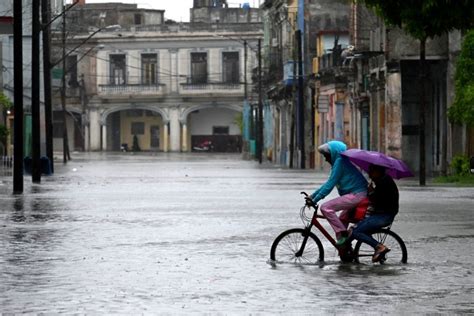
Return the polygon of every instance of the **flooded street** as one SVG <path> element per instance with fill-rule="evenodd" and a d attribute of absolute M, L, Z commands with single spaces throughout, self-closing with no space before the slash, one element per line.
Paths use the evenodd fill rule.
<path fill-rule="evenodd" d="M 335 251 L 325 242 L 326 260 L 324 265 L 270 265 L 268 261 L 271 244 L 277 235 L 288 228 L 303 227 L 298 212 L 303 203 L 299 191 L 311 191 L 325 181 L 327 174 L 323 172 L 281 169 L 241 160 L 239 155 L 178 154 L 136 155 L 126 154 L 78 154 L 65 166 L 56 163 L 56 175 L 43 178 L 41 185 L 33 185 L 29 177 L 25 179 L 25 195 L 16 197 L 11 194 L 11 178 L 0 177 L 0 312 L 7 313 L 154 313 L 285 313 L 340 314 L 474 313 L 474 279 L 473 272 L 474 240 L 474 188 L 434 187 L 419 188 L 411 182 L 400 182 L 400 212 L 392 228 L 404 239 L 408 249 L 408 265 L 361 265 L 340 263 Z"/>

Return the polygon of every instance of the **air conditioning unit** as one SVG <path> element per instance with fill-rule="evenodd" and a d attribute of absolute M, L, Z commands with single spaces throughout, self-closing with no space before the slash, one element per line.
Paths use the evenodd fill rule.
<path fill-rule="evenodd" d="M 271 45 L 273 47 L 278 47 L 278 38 L 272 38 Z"/>

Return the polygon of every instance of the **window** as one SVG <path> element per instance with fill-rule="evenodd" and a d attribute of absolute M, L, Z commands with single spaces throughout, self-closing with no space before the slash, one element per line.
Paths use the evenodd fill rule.
<path fill-rule="evenodd" d="M 126 68 L 125 55 L 121 54 L 122 55 L 110 55 L 110 84 L 115 85 L 122 85 L 126 84 Z"/>
<path fill-rule="evenodd" d="M 239 62 L 239 53 L 237 52 L 224 52 L 223 55 L 223 82 L 226 83 L 239 83 L 240 79 Z"/>
<path fill-rule="evenodd" d="M 135 14 L 134 17 L 134 24 L 137 25 L 141 25 L 142 23 L 142 15 L 140 14 Z"/>
<path fill-rule="evenodd" d="M 77 64 L 78 62 L 77 57 L 76 55 L 66 56 L 66 82 L 68 86 L 73 88 L 78 86 Z"/>
<path fill-rule="evenodd" d="M 207 53 L 191 53 L 191 82 L 194 84 L 203 84 L 207 83 Z"/>
<path fill-rule="evenodd" d="M 213 135 L 229 135 L 229 127 L 227 126 L 213 126 Z"/>
<path fill-rule="evenodd" d="M 153 84 L 157 84 L 157 54 L 142 54 L 142 84 L 150 85 Z"/>
<path fill-rule="evenodd" d="M 144 122 L 132 122 L 131 125 L 131 134 L 134 135 L 143 135 L 144 133 L 144 129 L 145 125 Z"/>

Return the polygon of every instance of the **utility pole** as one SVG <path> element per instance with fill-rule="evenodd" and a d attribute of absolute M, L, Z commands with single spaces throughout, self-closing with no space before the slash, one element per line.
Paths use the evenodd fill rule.
<path fill-rule="evenodd" d="M 50 43 L 51 45 L 50 36 L 50 10 L 51 8 L 49 0 L 41 0 L 42 23 L 43 27 L 43 66 L 44 88 L 45 125 L 46 153 L 50 164 L 51 172 L 54 173 L 53 141 L 52 132 L 52 105 L 51 82 L 51 63 L 50 59 L 51 54 Z"/>
<path fill-rule="evenodd" d="M 13 194 L 19 194 L 23 193 L 24 184 L 23 181 L 23 158 L 24 154 L 23 143 L 23 44 L 22 42 L 23 38 L 22 9 L 23 11 L 22 1 L 13 1 L 14 19 L 14 99 L 14 163 L 13 186 Z"/>
<path fill-rule="evenodd" d="M 305 169 L 305 151 L 304 118 L 304 83 L 303 72 L 302 51 L 302 47 L 301 30 L 295 31 L 297 43 L 298 53 L 298 88 L 297 127 L 297 137 L 298 141 L 297 142 L 299 150 L 300 164 L 300 169 Z"/>
<path fill-rule="evenodd" d="M 32 0 L 32 79 L 32 98 L 31 102 L 32 124 L 32 183 L 41 183 L 40 146 L 41 135 L 40 124 L 40 18 L 39 20 L 40 12 L 40 0 Z"/>
<path fill-rule="evenodd" d="M 62 112 L 63 124 L 63 163 L 67 163 L 68 160 L 70 160 L 70 156 L 68 142 L 67 123 L 66 100 L 66 13 L 65 15 L 66 9 L 64 4 L 63 6 L 62 29 L 62 68 L 63 74 L 62 72 L 61 97 Z"/>
<path fill-rule="evenodd" d="M 242 136 L 243 141 L 242 152 L 246 155 L 250 153 L 250 145 L 249 147 L 250 139 L 249 126 L 250 124 L 249 115 L 245 115 L 248 114 L 249 105 L 248 98 L 248 83 L 247 79 L 248 75 L 247 70 L 248 55 L 247 50 L 247 42 L 245 39 L 243 43 L 244 47 L 244 103 L 243 114 L 242 116 L 244 129 L 243 130 L 243 138 Z"/>
<path fill-rule="evenodd" d="M 258 96 L 258 116 L 257 114 L 258 120 L 258 124 L 257 147 L 257 157 L 260 164 L 262 163 L 263 139 L 263 114 L 262 91 L 262 76 L 261 53 L 261 39 L 258 39 Z"/>
<path fill-rule="evenodd" d="M 292 87 L 292 91 L 291 96 L 292 94 L 291 106 L 290 110 L 291 114 L 290 136 L 289 153 L 290 151 L 289 164 L 289 168 L 294 168 L 294 160 L 295 138 L 295 113 L 297 109 L 296 105 L 297 77 L 297 62 L 296 64 L 297 56 L 297 49 L 293 46 L 292 52 L 293 64 L 293 74 Z M 294 42 L 296 42 L 296 33 L 293 34 Z"/>
<path fill-rule="evenodd" d="M 244 96 L 246 104 L 248 101 L 248 95 L 247 78 L 247 62 L 248 58 L 247 47 L 247 42 L 248 41 L 244 40 Z"/>
<path fill-rule="evenodd" d="M 420 46 L 420 97 L 421 99 L 419 111 L 419 186 L 426 186 L 426 137 L 425 133 L 426 121 L 426 39 L 422 39 Z"/>

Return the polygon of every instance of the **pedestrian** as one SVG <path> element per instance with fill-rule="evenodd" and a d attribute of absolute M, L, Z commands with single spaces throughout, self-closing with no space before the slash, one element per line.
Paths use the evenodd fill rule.
<path fill-rule="evenodd" d="M 387 247 L 373 238 L 370 234 L 378 229 L 384 227 L 391 225 L 399 209 L 399 191 L 393 179 L 386 173 L 386 169 L 380 165 L 370 164 L 368 171 L 369 176 L 372 181 L 368 187 L 368 197 L 370 202 L 365 219 L 364 219 L 353 228 L 348 241 L 355 239 L 359 240 L 368 244 L 374 248 L 374 254 L 372 258 L 373 263 L 381 260 L 385 254 L 391 250 Z"/>
<path fill-rule="evenodd" d="M 346 150 L 347 146 L 342 141 L 330 141 L 318 147 L 318 151 L 323 155 L 325 159 L 331 166 L 331 170 L 330 175 L 327 181 L 309 197 L 315 203 L 326 197 L 336 186 L 340 196 L 322 204 L 320 209 L 335 232 L 337 241 L 337 245 L 343 245 L 348 239 L 347 222 L 341 221 L 340 217 L 347 217 L 347 213 L 361 202 L 367 195 L 367 181 L 361 173 L 347 158 L 340 155 L 340 153 Z M 339 218 L 336 213 L 339 211 L 343 211 Z"/>

